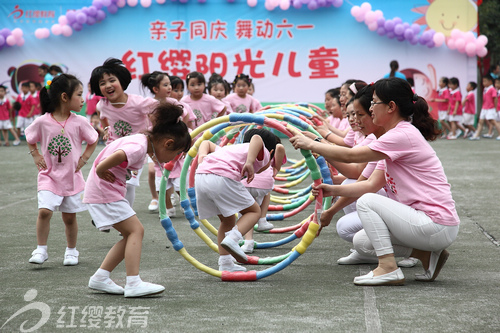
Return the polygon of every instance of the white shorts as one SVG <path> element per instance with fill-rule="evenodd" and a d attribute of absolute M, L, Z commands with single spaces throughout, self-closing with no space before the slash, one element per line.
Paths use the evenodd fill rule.
<path fill-rule="evenodd" d="M 466 125 L 474 125 L 475 118 L 475 114 L 464 113 L 463 116 L 463 124 Z"/>
<path fill-rule="evenodd" d="M 438 119 L 441 120 L 447 121 L 448 119 L 448 111 L 438 111 Z"/>
<path fill-rule="evenodd" d="M 255 200 L 259 206 L 261 205 L 263 200 L 266 195 L 270 193 L 272 189 L 263 189 L 250 187 L 246 187 L 246 188 Z"/>
<path fill-rule="evenodd" d="M 142 173 L 143 168 L 140 169 L 136 171 L 132 171 L 132 177 L 128 180 L 126 182 L 127 185 L 135 186 L 136 187 L 140 186 L 140 177 Z"/>
<path fill-rule="evenodd" d="M 100 230 L 107 230 L 113 228 L 114 224 L 121 222 L 135 215 L 136 215 L 135 211 L 131 208 L 129 202 L 124 199 L 116 202 L 95 204 L 87 204 L 87 207 L 96 227 Z"/>
<path fill-rule="evenodd" d="M 16 127 L 19 128 L 23 128 L 23 129 L 28 127 L 34 120 L 34 118 L 32 117 L 28 118 L 19 116 L 17 118 Z"/>
<path fill-rule="evenodd" d="M 8 130 L 12 128 L 12 124 L 10 120 L 1 120 L 0 123 L 0 130 Z"/>
<path fill-rule="evenodd" d="M 195 174 L 195 189 L 197 202 L 198 214 L 200 219 L 206 219 L 218 215 L 223 215 L 225 218 L 231 216 L 253 205 L 256 201 L 242 183 L 228 178 L 212 174 Z"/>
<path fill-rule="evenodd" d="M 154 163 L 154 162 L 150 156 L 148 154 L 147 156 L 147 160 L 148 166 L 149 168 L 149 163 Z"/>
<path fill-rule="evenodd" d="M 81 212 L 87 210 L 86 206 L 82 203 L 82 199 L 83 191 L 74 195 L 70 196 L 60 196 L 50 191 L 42 190 L 37 192 L 38 202 L 38 209 L 47 209 L 53 211 L 59 210 L 60 212 L 67 213 L 74 213 Z"/>
<path fill-rule="evenodd" d="M 495 109 L 493 108 L 491 109 L 482 109 L 480 114 L 480 118 L 478 119 L 482 119 L 489 120 L 496 119 L 497 117 L 497 113 Z"/>
<path fill-rule="evenodd" d="M 459 122 L 457 123 L 461 124 L 463 120 L 463 115 L 450 115 L 449 117 L 449 121 L 452 122 Z"/>
<path fill-rule="evenodd" d="M 160 188 L 161 181 L 163 177 L 163 175 L 160 177 L 155 176 L 155 187 L 157 192 L 159 192 Z M 173 185 L 174 186 L 171 178 L 168 178 L 167 181 L 166 190 L 170 189 Z"/>

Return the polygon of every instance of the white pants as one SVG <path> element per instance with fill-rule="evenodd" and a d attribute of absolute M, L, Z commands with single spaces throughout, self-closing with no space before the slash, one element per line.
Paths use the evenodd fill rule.
<path fill-rule="evenodd" d="M 397 256 L 409 256 L 413 248 L 425 251 L 438 251 L 446 248 L 457 238 L 459 226 L 447 226 L 434 223 L 425 213 L 388 198 L 373 193 L 369 193 L 362 196 L 357 202 L 358 213 L 364 228 L 354 236 L 353 242 L 356 250 L 362 254 L 380 256 L 390 254 Z"/>

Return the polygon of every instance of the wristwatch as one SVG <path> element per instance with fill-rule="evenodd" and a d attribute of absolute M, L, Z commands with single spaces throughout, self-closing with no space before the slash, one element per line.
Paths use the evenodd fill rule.
<path fill-rule="evenodd" d="M 319 142 L 321 142 L 322 138 L 318 136 L 318 137 L 315 138 L 314 141 Z"/>

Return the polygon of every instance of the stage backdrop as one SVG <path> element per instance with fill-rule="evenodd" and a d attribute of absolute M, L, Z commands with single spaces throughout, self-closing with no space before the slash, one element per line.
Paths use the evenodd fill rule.
<path fill-rule="evenodd" d="M 140 89 L 139 78 L 143 73 L 159 70 L 183 77 L 189 72 L 196 70 L 208 76 L 213 72 L 219 73 L 231 82 L 237 73 L 246 73 L 253 77 L 256 88 L 256 97 L 263 102 L 323 102 L 325 91 L 338 86 L 347 79 L 362 79 L 368 82 L 376 81 L 389 71 L 389 62 L 394 59 L 399 61 L 401 71 L 415 79 L 417 93 L 428 99 L 436 89 L 439 76 L 459 77 L 464 94 L 467 81 L 476 81 L 476 58 L 445 47 L 430 47 L 381 36 L 351 15 L 353 5 L 361 5 L 363 1 L 336 2 L 343 4 L 337 8 L 332 6 L 310 11 L 305 5 L 298 9 L 291 6 L 287 11 L 279 8 L 269 11 L 261 1 L 253 8 L 244 1 L 207 0 L 205 4 L 191 0 L 187 3 L 171 2 L 160 4 L 154 1 L 149 7 L 125 5 L 112 14 L 103 6 L 106 17 L 97 23 L 90 25 L 84 23 L 80 31 L 73 30 L 71 36 L 55 35 L 43 39 L 35 37 L 35 30 L 41 28 L 51 29 L 61 15 L 93 4 L 91 0 L 41 0 L 23 1 L 2 0 L 0 4 L 0 28 L 20 28 L 23 32 L 24 44 L 0 49 L 0 83 L 8 86 L 10 96 L 15 97 L 22 80 L 41 80 L 35 69 L 42 63 L 60 65 L 63 70 L 80 78 L 86 88 L 92 69 L 109 57 L 121 58 L 131 72 L 134 79 L 127 92 L 149 95 Z M 475 29 L 477 8 L 469 0 L 370 0 L 372 11 L 381 10 L 386 20 L 399 16 L 403 22 L 418 23 L 421 27 L 420 35 L 428 25 L 435 30 L 450 34 L 440 18 L 450 14 L 457 17 L 451 26 L 460 27 L 465 31 Z"/>

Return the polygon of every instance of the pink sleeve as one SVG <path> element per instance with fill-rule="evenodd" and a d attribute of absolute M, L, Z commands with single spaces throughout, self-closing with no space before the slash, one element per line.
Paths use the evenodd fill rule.
<path fill-rule="evenodd" d="M 41 141 L 41 138 L 40 123 L 42 118 L 38 118 L 31 124 L 25 129 L 26 141 L 27 143 L 32 144 L 36 144 L 36 143 Z"/>

